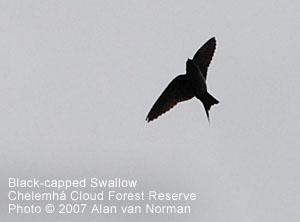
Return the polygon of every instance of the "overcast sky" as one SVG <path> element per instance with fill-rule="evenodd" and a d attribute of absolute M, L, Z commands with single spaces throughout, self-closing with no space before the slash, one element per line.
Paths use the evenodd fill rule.
<path fill-rule="evenodd" d="M 222 221 L 241 222 L 290 221 L 295 222 L 300 220 L 300 123 L 299 112 L 300 104 L 299 75 L 300 3 L 294 0 L 280 1 L 211 1 L 75 1 L 0 1 L 0 131 L 1 207 L 0 214 L 8 221 L 81 221 Z M 81 179 L 85 177 L 138 179 L 138 190 L 154 189 L 165 192 L 196 192 L 198 199 L 192 203 L 192 215 L 120 215 L 114 216 L 72 215 L 66 216 L 44 215 L 8 215 L 8 177 Z M 177 75 L 185 72 L 185 60 L 191 58 L 200 46 L 215 35 L 218 44 L 208 74 L 207 81 L 209 92 L 221 102 L 212 107 L 210 113 L 211 123 L 208 123 L 202 104 L 195 99 L 179 104 L 173 109 L 152 123 L 144 121 L 149 110 L 166 85 Z"/>

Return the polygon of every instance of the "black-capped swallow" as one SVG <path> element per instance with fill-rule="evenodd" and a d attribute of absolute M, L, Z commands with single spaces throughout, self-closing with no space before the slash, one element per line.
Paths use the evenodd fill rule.
<path fill-rule="evenodd" d="M 184 101 L 189 100 L 195 97 L 201 101 L 205 110 L 209 122 L 209 111 L 212 105 L 220 103 L 218 100 L 208 93 L 206 84 L 207 70 L 209 66 L 213 56 L 216 46 L 216 41 L 214 37 L 206 42 L 196 53 L 192 59 L 188 59 L 186 63 L 186 74 L 181 74 L 174 78 L 162 93 L 153 106 L 146 117 L 146 121 L 150 122 L 169 110 L 173 107 L 178 103 Z"/>

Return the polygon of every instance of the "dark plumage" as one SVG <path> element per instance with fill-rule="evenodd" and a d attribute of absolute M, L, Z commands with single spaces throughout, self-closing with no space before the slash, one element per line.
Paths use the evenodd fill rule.
<path fill-rule="evenodd" d="M 169 110 L 173 107 L 178 103 L 193 98 L 194 96 L 202 102 L 205 109 L 208 120 L 209 120 L 209 111 L 211 106 L 220 102 L 207 92 L 206 80 L 208 67 L 212 59 L 216 46 L 216 41 L 214 37 L 209 40 L 197 51 L 192 60 L 188 59 L 186 63 L 186 74 L 179 75 L 173 79 L 154 104 L 147 116 L 146 120 L 149 122 L 157 118 L 161 115 Z"/>

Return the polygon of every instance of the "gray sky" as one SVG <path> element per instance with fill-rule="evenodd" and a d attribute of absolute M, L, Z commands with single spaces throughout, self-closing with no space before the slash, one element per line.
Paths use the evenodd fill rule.
<path fill-rule="evenodd" d="M 0 102 L 0 149 L 1 189 L 0 214 L 8 221 L 96 221 L 103 219 L 107 221 L 250 221 L 300 221 L 300 166 L 299 73 L 300 3 L 296 1 L 184 1 L 102 1 L 0 1 Z M 71 178 L 96 177 L 109 179 L 117 177 L 137 179 L 139 190 L 155 189 L 166 192 L 196 192 L 199 198 L 192 205 L 192 215 L 132 215 L 102 216 L 8 215 L 7 210 L 8 177 L 36 178 Z M 195 99 L 178 105 L 166 114 L 148 125 L 145 120 L 146 114 L 167 84 L 178 74 L 185 72 L 185 60 L 193 56 L 197 49 L 213 35 L 217 40 L 217 48 L 208 73 L 208 88 L 210 93 L 219 100 L 220 104 L 213 106 L 210 113 L 212 123 L 208 123 L 201 103 Z"/>

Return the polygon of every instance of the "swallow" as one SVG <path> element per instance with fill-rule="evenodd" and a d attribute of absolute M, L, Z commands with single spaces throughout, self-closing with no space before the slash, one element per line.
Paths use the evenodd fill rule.
<path fill-rule="evenodd" d="M 207 71 L 213 57 L 216 46 L 216 41 L 214 37 L 206 42 L 195 54 L 193 58 L 186 61 L 186 74 L 179 75 L 173 79 L 159 97 L 150 110 L 146 118 L 146 121 L 149 122 L 157 118 L 161 115 L 165 113 L 175 106 L 177 103 L 192 99 L 194 97 L 201 101 L 204 107 L 208 121 L 210 120 L 209 111 L 212 105 L 220 103 L 219 101 L 210 94 L 208 93 L 207 88 L 206 79 L 207 75 Z"/>

